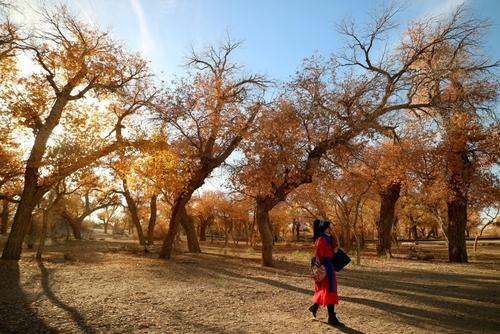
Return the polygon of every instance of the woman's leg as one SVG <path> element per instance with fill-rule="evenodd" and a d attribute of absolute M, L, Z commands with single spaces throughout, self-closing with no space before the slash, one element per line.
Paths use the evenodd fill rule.
<path fill-rule="evenodd" d="M 320 305 L 315 303 L 314 305 L 313 303 L 313 305 L 309 307 L 309 310 L 312 314 L 315 319 L 316 317 L 316 316 L 318 309 Z"/>
<path fill-rule="evenodd" d="M 329 304 L 327 305 L 328 313 L 328 323 L 333 326 L 337 326 L 342 327 L 345 325 L 339 321 L 336 316 L 334 308 L 334 304 Z"/>

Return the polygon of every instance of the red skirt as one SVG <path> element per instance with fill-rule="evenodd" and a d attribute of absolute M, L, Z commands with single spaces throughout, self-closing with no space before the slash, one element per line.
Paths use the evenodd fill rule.
<path fill-rule="evenodd" d="M 319 283 L 314 282 L 314 291 L 313 302 L 320 305 L 324 306 L 330 304 L 338 304 L 338 287 L 336 279 L 336 275 L 334 275 L 334 285 L 337 291 L 332 292 L 328 291 L 328 275 Z"/>

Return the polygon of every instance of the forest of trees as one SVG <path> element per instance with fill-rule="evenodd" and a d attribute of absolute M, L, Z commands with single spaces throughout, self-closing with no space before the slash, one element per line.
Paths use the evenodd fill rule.
<path fill-rule="evenodd" d="M 363 27 L 346 20 L 337 26 L 344 48 L 332 55 L 311 55 L 286 83 L 247 70 L 233 60 L 240 43 L 229 38 L 204 49 L 192 51 L 188 59 L 190 73 L 173 81 L 151 72 L 148 61 L 111 38 L 105 30 L 84 23 L 64 6 L 39 10 L 39 25 L 29 29 L 11 22 L 4 7 L 0 30 L 0 170 L 1 234 L 8 235 L 1 258 L 19 261 L 24 243 L 33 248 L 36 244 L 41 255 L 45 237 L 84 238 L 94 223 L 103 225 L 106 233 L 119 234 L 128 229 L 141 245 L 161 244 L 160 258 L 171 259 L 179 233 L 184 232 L 190 253 L 202 252 L 200 241 L 218 240 L 262 246 L 262 264 L 273 267 L 273 245 L 276 240 L 309 241 L 307 228 L 315 217 L 332 220 L 342 248 L 359 252 L 368 240 L 376 240 L 378 255 L 391 256 L 391 244 L 398 239 L 434 238 L 447 240 L 450 262 L 468 262 L 466 239 L 498 224 L 500 131 L 497 107 L 499 61 L 480 52 L 488 23 L 470 16 L 464 7 L 457 8 L 450 16 L 428 17 L 408 24 L 395 43 L 387 43 L 398 32 L 394 21 L 398 8 L 389 7 Z M 217 168 L 223 170 L 229 191 L 221 192 L 198 191 Z M 31 59 L 32 68 L 19 68 L 22 57 Z"/>

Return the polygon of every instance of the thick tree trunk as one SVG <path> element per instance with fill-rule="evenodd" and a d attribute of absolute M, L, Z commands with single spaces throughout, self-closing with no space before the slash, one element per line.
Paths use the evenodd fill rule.
<path fill-rule="evenodd" d="M 159 258 L 167 259 L 171 258 L 175 237 L 176 237 L 179 224 L 181 224 L 183 213 L 183 211 L 185 215 L 185 204 L 190 200 L 190 195 L 183 196 L 179 196 L 174 203 L 172 210 L 171 217 L 169 225 L 169 229 L 164 238 L 163 242 L 162 247 L 159 254 Z"/>
<path fill-rule="evenodd" d="M 2 235 L 6 235 L 7 233 L 8 228 L 9 210 L 9 203 L 5 198 L 2 202 L 2 208 L 1 221 L 0 232 Z"/>
<path fill-rule="evenodd" d="M 417 239 L 417 225 L 412 225 L 412 226 L 409 230 L 409 239 L 415 241 L 417 241 L 418 237 Z"/>
<path fill-rule="evenodd" d="M 28 231 L 32 216 L 33 210 L 43 196 L 48 190 L 48 188 L 38 186 L 39 173 L 38 169 L 45 153 L 48 140 L 54 128 L 58 125 L 61 115 L 71 93 L 73 86 L 68 86 L 62 95 L 57 96 L 45 121 L 41 127 L 37 132 L 29 157 L 26 163 L 26 167 L 24 175 L 24 184 L 20 202 L 17 208 L 12 225 L 11 230 L 2 254 L 2 259 L 11 260 L 19 260 L 22 250 L 22 244 L 25 236 Z"/>
<path fill-rule="evenodd" d="M 187 214 L 185 207 L 192 195 L 194 191 L 203 185 L 204 181 L 215 167 L 219 165 L 207 166 L 206 165 L 196 173 L 195 173 L 187 186 L 185 191 L 178 196 L 175 200 L 172 209 L 168 233 L 165 235 L 159 257 L 165 259 L 170 259 L 172 252 L 174 242 L 179 224 L 182 224 L 187 236 L 189 252 L 200 253 L 201 251 L 197 237 L 193 221 Z"/>
<path fill-rule="evenodd" d="M 81 230 L 81 226 L 85 216 L 83 216 L 83 215 L 76 219 L 71 216 L 67 211 L 63 211 L 61 215 L 65 220 L 71 229 L 71 231 L 75 240 L 81 240 L 82 238 Z M 67 240 L 68 238 L 69 240 L 69 234 L 68 236 Z"/>
<path fill-rule="evenodd" d="M 154 243 L 154 230 L 156 222 L 157 216 L 157 196 L 155 195 L 151 197 L 150 204 L 150 218 L 148 224 L 148 235 L 147 237 L 148 241 L 148 245 L 153 245 Z"/>
<path fill-rule="evenodd" d="M 463 119 L 467 119 L 467 111 L 458 109 L 448 120 L 445 136 L 446 150 L 446 161 L 449 198 L 447 201 L 447 212 L 448 222 L 447 231 L 449 255 L 449 262 L 455 262 L 464 263 L 468 262 L 465 236 L 467 221 L 467 211 L 468 199 L 467 194 L 475 171 L 473 162 L 469 159 L 475 159 L 468 146 L 468 136 L 464 135 L 465 127 L 464 129 Z M 460 83 L 452 81 L 451 85 L 457 89 L 457 94 L 465 94 Z M 458 100 L 464 95 L 457 95 Z M 464 101 L 456 100 L 461 103 Z"/>
<path fill-rule="evenodd" d="M 448 230 L 449 252 L 449 261 L 452 262 L 464 263 L 468 262 L 465 233 L 467 218 L 467 200 L 463 197 L 457 197 L 448 203 L 447 202 L 448 212 Z"/>
<path fill-rule="evenodd" d="M 81 222 L 78 220 L 73 219 L 70 217 L 66 217 L 66 220 L 71 229 L 73 236 L 75 239 L 76 240 L 80 240 L 82 239 L 81 228 Z"/>
<path fill-rule="evenodd" d="M 378 222 L 378 230 L 377 255 L 383 255 L 390 256 L 391 252 L 391 235 L 394 221 L 395 206 L 400 194 L 401 183 L 392 183 L 387 186 L 387 188 L 380 192 L 381 201 L 380 214 Z"/>
<path fill-rule="evenodd" d="M 187 239 L 187 244 L 189 252 L 194 253 L 201 253 L 201 249 L 198 240 L 192 217 L 188 215 L 186 211 L 184 206 L 182 210 L 180 211 L 180 215 L 181 223 L 186 233 Z"/>
<path fill-rule="evenodd" d="M 105 207 L 105 205 L 103 205 L 92 208 L 91 209 L 89 205 L 86 205 L 86 209 L 85 210 L 81 215 L 76 218 L 72 217 L 70 213 L 68 213 L 65 209 L 61 215 L 68 223 L 70 226 L 72 230 L 73 235 L 76 240 L 81 240 L 82 238 L 81 230 L 84 219 L 90 215 L 90 214 L 99 209 Z M 106 221 L 105 226 L 105 234 L 107 231 L 107 227 L 108 221 Z"/>
<path fill-rule="evenodd" d="M 207 225 L 206 220 L 204 220 L 201 222 L 199 236 L 200 241 L 206 241 L 206 230 L 208 223 Z"/>
<path fill-rule="evenodd" d="M 108 228 L 108 221 L 105 221 L 104 224 L 104 233 L 107 234 Z"/>
<path fill-rule="evenodd" d="M 266 200 L 257 198 L 256 217 L 257 224 L 260 234 L 262 245 L 262 262 L 263 266 L 273 267 L 273 259 L 272 255 L 273 247 L 273 235 L 269 217 L 269 211 L 272 209 L 273 205 Z"/>
<path fill-rule="evenodd" d="M 200 222 L 200 227 L 199 240 L 202 241 L 206 241 L 206 232 L 207 228 L 211 223 L 214 217 L 210 216 L 205 219 L 206 218 L 201 217 Z"/>
<path fill-rule="evenodd" d="M 447 133 L 451 146 L 447 153 L 448 171 L 448 187 L 451 197 L 447 202 L 447 210 L 448 222 L 447 231 L 449 255 L 449 261 L 452 262 L 464 263 L 468 262 L 465 236 L 467 221 L 467 207 L 468 203 L 467 192 L 473 172 L 473 166 L 469 158 L 467 144 L 462 138 L 461 133 L 461 126 L 455 127 L 453 123 Z"/>
<path fill-rule="evenodd" d="M 14 217 L 10 233 L 2 253 L 2 259 L 9 260 L 19 260 L 22 250 L 22 244 L 31 224 L 33 210 L 40 199 L 43 195 L 43 193 L 36 185 L 29 181 L 30 179 L 36 182 L 36 178 L 32 177 L 28 173 L 24 175 L 29 179 L 25 181 L 25 185 L 22 196 Z"/>
<path fill-rule="evenodd" d="M 137 233 L 138 239 L 140 245 L 145 245 L 145 240 L 144 235 L 138 214 L 138 210 L 135 201 L 132 197 L 129 190 L 127 185 L 127 181 L 124 179 L 122 179 L 124 191 L 124 193 L 132 222 L 135 228 Z"/>

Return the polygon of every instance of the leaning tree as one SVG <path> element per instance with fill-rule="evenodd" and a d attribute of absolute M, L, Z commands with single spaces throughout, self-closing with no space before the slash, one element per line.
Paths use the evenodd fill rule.
<path fill-rule="evenodd" d="M 88 147 L 82 147 L 76 142 L 66 142 L 63 147 L 79 146 L 74 152 L 78 152 L 78 159 L 69 159 L 63 155 L 58 155 L 57 141 L 50 140 L 54 133 L 54 129 L 63 122 L 70 122 L 77 129 L 88 124 L 87 120 L 92 123 L 92 118 L 88 118 L 88 113 L 80 113 L 81 108 L 85 108 L 84 98 L 111 98 L 115 94 L 120 94 L 124 86 L 148 76 L 146 62 L 136 55 L 129 54 L 104 32 L 84 24 L 70 14 L 64 7 L 52 11 L 44 10 L 41 14 L 41 22 L 31 38 L 23 42 L 22 48 L 31 56 L 37 68 L 26 77 L 20 78 L 14 92 L 7 102 L 15 118 L 19 121 L 19 125 L 32 130 L 32 145 L 24 167 L 24 184 L 10 234 L 1 258 L 19 260 L 21 252 L 23 239 L 28 230 L 33 210 L 47 192 L 60 180 L 80 169 L 91 164 L 101 157 L 120 148 L 124 144 L 116 140 L 103 141 Z M 62 161 L 46 159 L 50 147 L 56 156 L 63 157 Z"/>
<path fill-rule="evenodd" d="M 194 191 L 203 185 L 207 177 L 229 157 L 249 131 L 261 108 L 260 96 L 266 84 L 265 79 L 258 75 L 242 75 L 240 66 L 231 61 L 231 56 L 239 44 L 229 40 L 218 49 L 212 47 L 200 53 L 193 51 L 188 63 L 197 71 L 190 79 L 179 81 L 177 85 L 166 94 L 163 103 L 157 107 L 158 117 L 166 126 L 168 136 L 178 152 L 182 152 L 182 158 L 179 162 L 183 169 L 186 178 L 183 186 L 177 190 L 173 201 L 168 232 L 165 236 L 159 257 L 167 259 L 171 257 L 172 248 L 179 224 L 183 226 L 187 234 L 189 251 L 194 252 L 201 252 L 193 222 L 186 212 L 186 206 Z"/>

